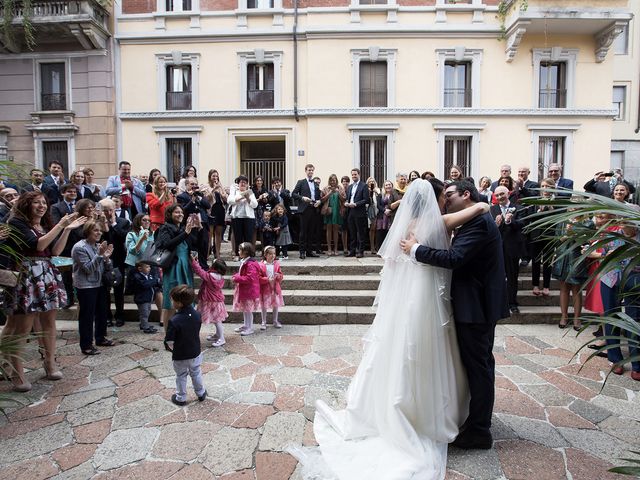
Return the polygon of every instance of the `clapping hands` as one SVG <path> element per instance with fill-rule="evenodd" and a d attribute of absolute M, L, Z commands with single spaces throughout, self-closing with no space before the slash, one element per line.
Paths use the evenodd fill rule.
<path fill-rule="evenodd" d="M 79 215 L 79 213 L 75 212 L 74 213 L 68 214 L 63 217 L 62 218 L 59 223 L 61 227 L 65 228 L 74 222 Z"/>
<path fill-rule="evenodd" d="M 113 252 L 113 245 L 109 244 L 105 241 L 104 241 L 100 243 L 98 251 L 99 255 L 103 256 L 105 259 L 109 259 Z"/>
<path fill-rule="evenodd" d="M 73 230 L 83 225 L 89 220 L 88 217 L 82 216 L 80 216 L 72 221 L 72 222 L 65 227 L 66 230 Z M 73 214 L 76 215 L 78 214 Z"/>

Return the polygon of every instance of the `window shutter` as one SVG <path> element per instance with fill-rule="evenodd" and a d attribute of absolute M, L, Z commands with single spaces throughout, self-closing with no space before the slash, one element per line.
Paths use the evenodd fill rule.
<path fill-rule="evenodd" d="M 387 107 L 387 62 L 375 62 L 374 90 L 373 106 L 378 107 Z"/>
<path fill-rule="evenodd" d="M 360 70 L 359 107 L 367 107 L 372 106 L 372 98 L 371 100 L 372 92 L 372 62 L 360 62 Z"/>

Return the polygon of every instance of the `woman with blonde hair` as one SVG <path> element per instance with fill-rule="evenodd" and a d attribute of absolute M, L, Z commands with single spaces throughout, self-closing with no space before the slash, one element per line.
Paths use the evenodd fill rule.
<path fill-rule="evenodd" d="M 149 214 L 151 221 L 151 231 L 154 232 L 165 222 L 165 209 L 169 206 L 175 203 L 175 199 L 168 186 L 167 178 L 162 175 L 156 177 L 153 185 L 152 192 L 146 194 L 146 201 L 149 208 Z"/>
<path fill-rule="evenodd" d="M 82 170 L 76 170 L 72 172 L 69 178 L 69 182 L 75 187 L 77 192 L 76 201 L 86 198 L 93 200 L 95 200 L 90 188 L 85 184 L 85 175 Z"/>
<path fill-rule="evenodd" d="M 369 235 L 370 249 L 372 254 L 376 255 L 376 245 L 375 241 L 376 235 L 376 221 L 378 210 L 378 198 L 380 194 L 380 190 L 374 177 L 369 177 L 366 182 L 370 199 L 369 205 L 367 211 L 369 230 Z"/>
<path fill-rule="evenodd" d="M 220 181 L 219 172 L 212 168 L 208 173 L 208 183 L 203 189 L 211 205 L 210 218 L 209 224 L 211 229 L 210 238 L 214 245 L 216 258 L 220 258 L 220 250 L 222 241 L 222 237 L 225 227 L 225 221 L 227 198 L 227 194 L 225 188 Z"/>
<path fill-rule="evenodd" d="M 339 182 L 336 174 L 330 174 L 328 181 L 328 185 L 322 190 L 320 199 L 322 203 L 321 213 L 324 219 L 324 223 L 326 227 L 326 238 L 328 251 L 328 255 L 338 255 L 338 246 L 340 226 L 343 225 L 344 211 L 345 210 L 344 203 L 346 199 L 346 194 L 344 188 Z"/>

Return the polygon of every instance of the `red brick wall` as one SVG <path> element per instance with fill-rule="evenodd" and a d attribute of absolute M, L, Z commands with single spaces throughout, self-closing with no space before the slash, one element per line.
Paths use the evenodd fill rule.
<path fill-rule="evenodd" d="M 397 0 L 397 4 L 401 6 L 431 6 L 435 5 L 436 1 L 437 0 Z"/>
<path fill-rule="evenodd" d="M 150 13 L 155 11 L 156 7 L 156 0 L 122 0 L 122 9 L 123 13 L 127 14 L 146 13 Z"/>
<path fill-rule="evenodd" d="M 298 8 L 317 7 L 329 7 L 350 6 L 350 0 L 298 0 Z M 283 8 L 293 8 L 293 0 L 283 0 Z"/>
<path fill-rule="evenodd" d="M 201 11 L 213 11 L 234 10 L 238 8 L 238 0 L 200 0 L 200 7 Z"/>

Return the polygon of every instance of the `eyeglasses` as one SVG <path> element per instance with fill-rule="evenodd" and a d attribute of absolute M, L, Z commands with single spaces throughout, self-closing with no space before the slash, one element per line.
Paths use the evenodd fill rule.
<path fill-rule="evenodd" d="M 547 172 L 552 173 L 559 173 L 559 170 L 550 170 Z"/>

